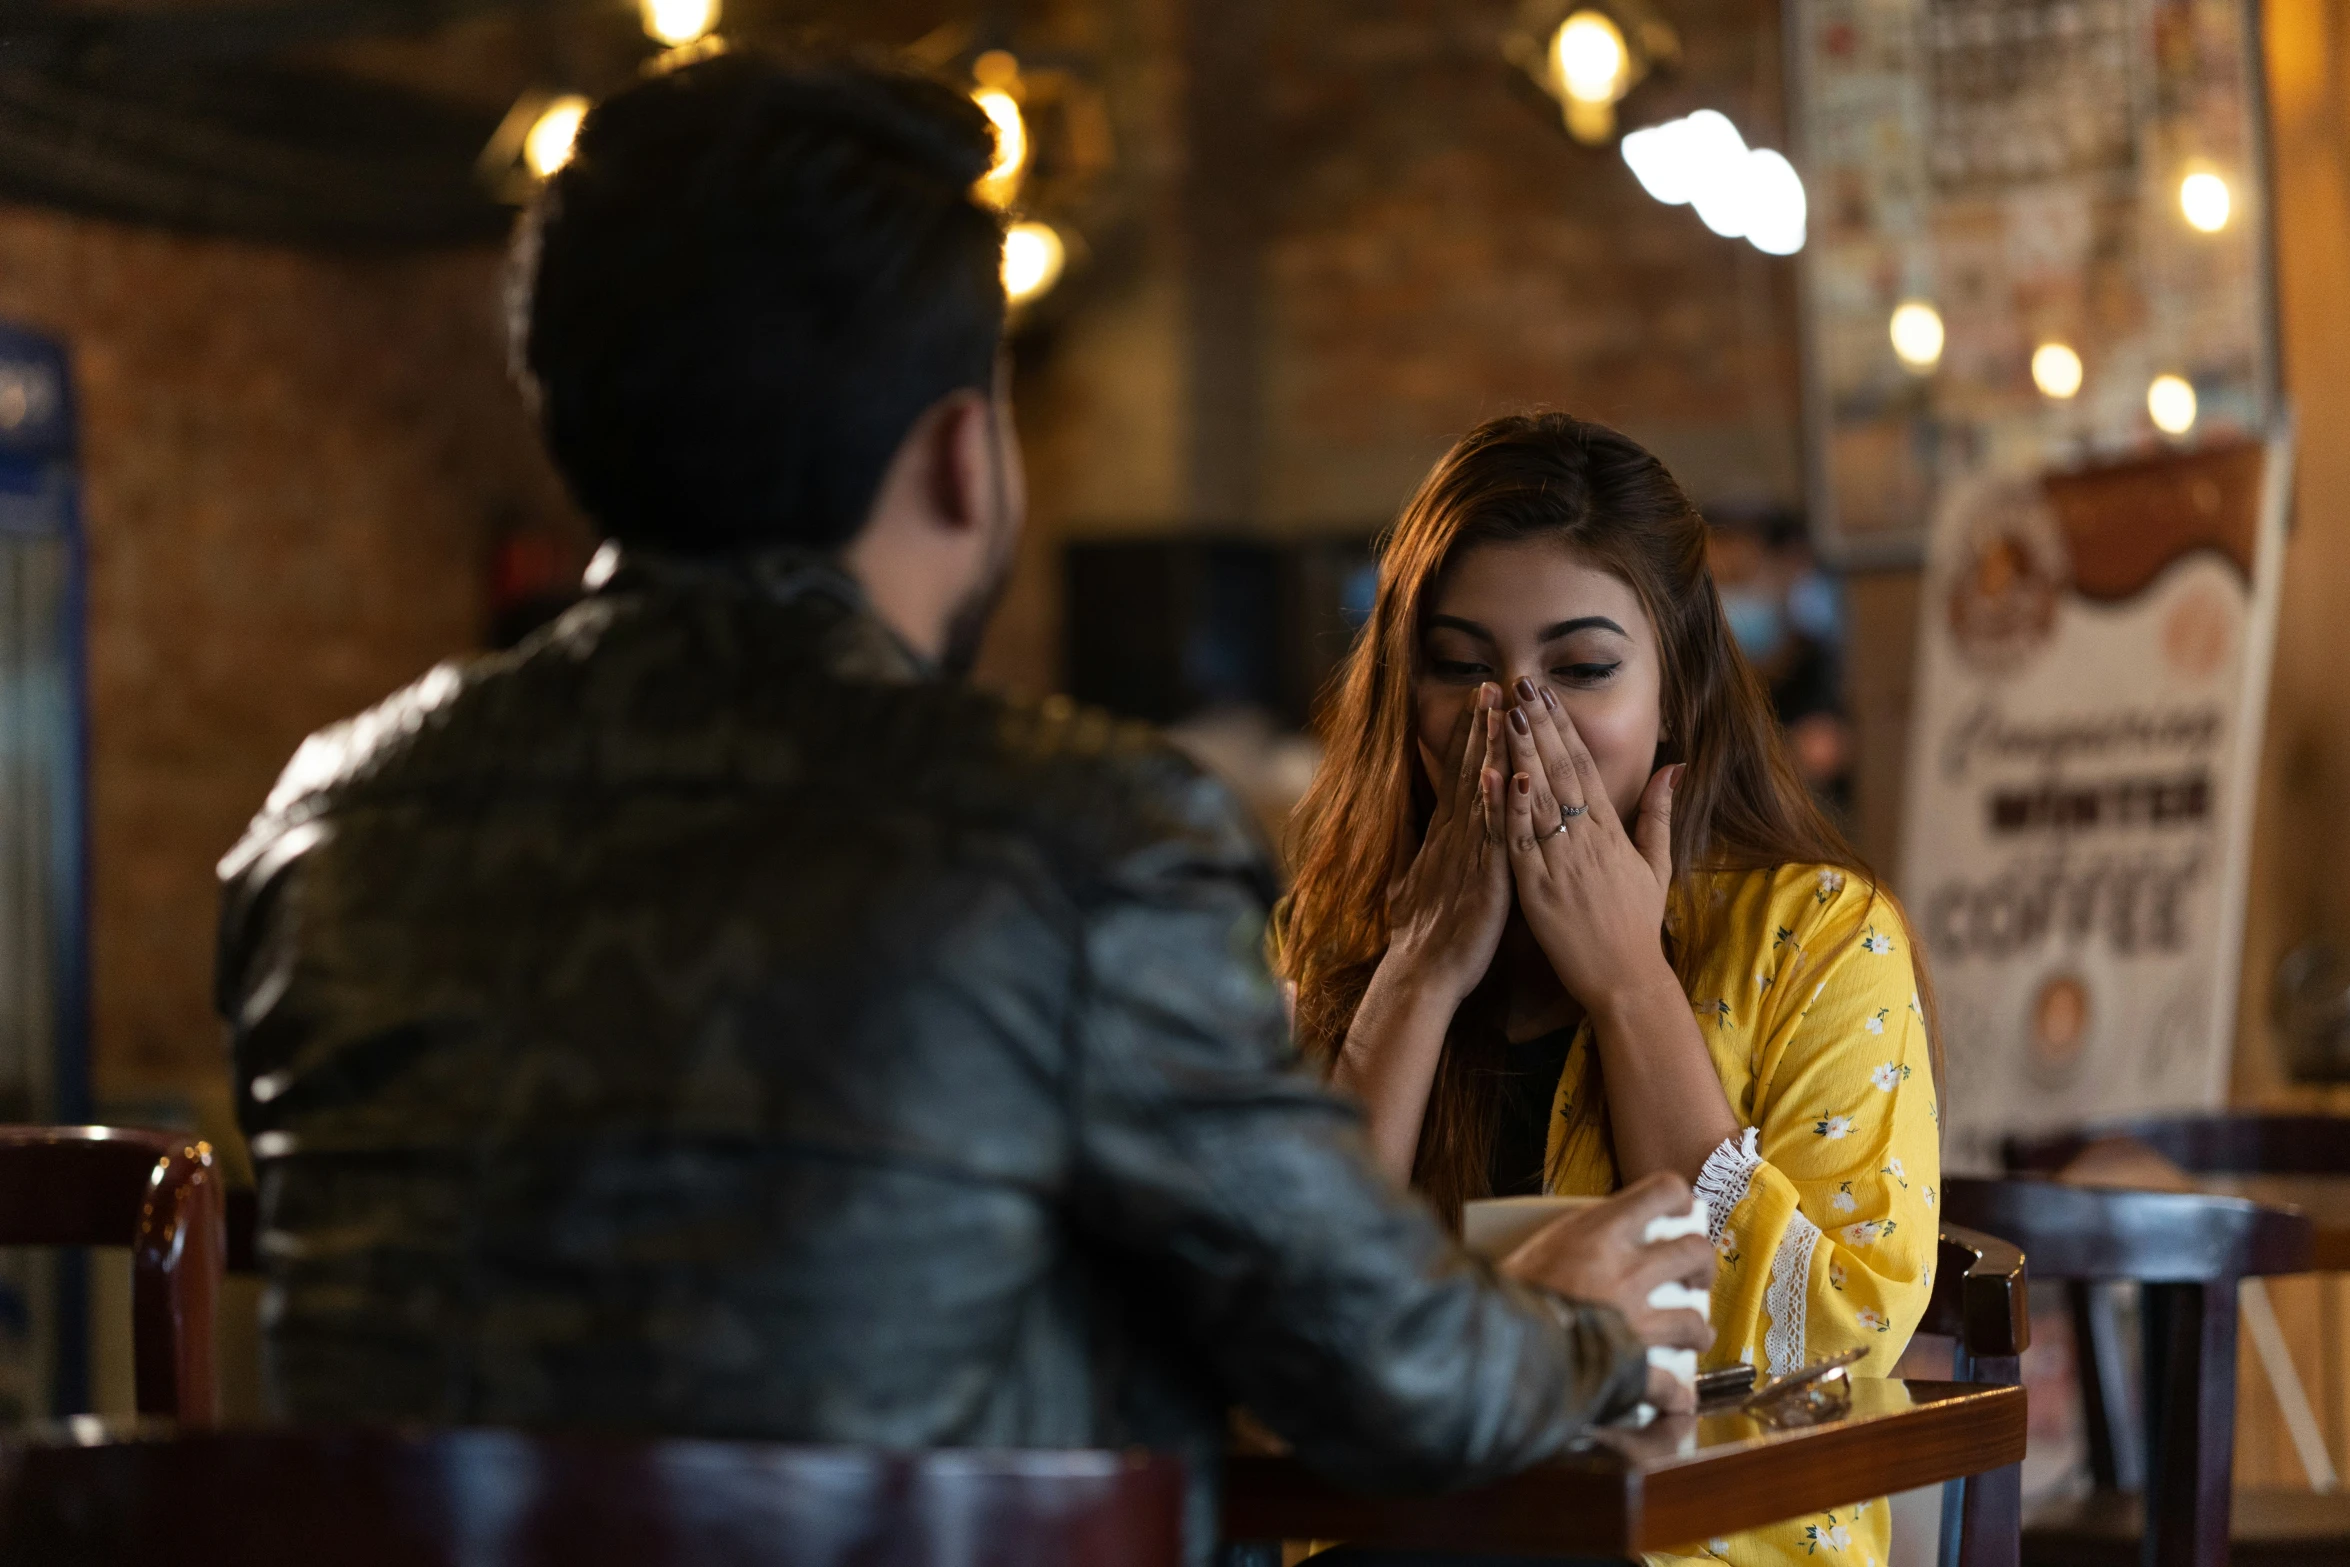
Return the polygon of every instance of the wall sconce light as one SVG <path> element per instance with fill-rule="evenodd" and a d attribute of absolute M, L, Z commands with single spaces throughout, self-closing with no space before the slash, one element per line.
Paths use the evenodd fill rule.
<path fill-rule="evenodd" d="M 1616 134 L 1616 105 L 1655 68 L 1678 60 L 1679 44 L 1673 29 L 1642 0 L 1524 0 L 1515 26 L 1504 38 L 1504 55 L 1559 105 L 1568 132 L 1583 145 L 1603 145 Z"/>

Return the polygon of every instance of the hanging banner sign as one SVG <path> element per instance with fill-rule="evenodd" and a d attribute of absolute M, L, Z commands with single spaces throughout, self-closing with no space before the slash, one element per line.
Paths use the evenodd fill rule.
<path fill-rule="evenodd" d="M 2000 1137 L 2151 1111 L 2216 1107 L 2223 1101 L 2231 1058 L 2253 800 L 2273 639 L 2290 465 L 2290 441 L 2238 440 L 2027 479 L 1982 479 L 1955 491 L 1937 513 L 1929 545 L 1905 815 L 1902 892 L 1934 968 L 1947 1062 L 1946 1161 L 1954 1171 L 1996 1170 Z"/>

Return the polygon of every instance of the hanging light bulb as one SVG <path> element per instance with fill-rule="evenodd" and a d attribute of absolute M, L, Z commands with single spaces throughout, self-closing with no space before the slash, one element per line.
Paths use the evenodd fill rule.
<path fill-rule="evenodd" d="M 1798 253 L 1805 243 L 1808 215 L 1808 201 L 1799 175 L 1784 155 L 1770 149 L 1752 149 L 1745 158 L 1746 209 L 1743 232 L 1748 242 L 1767 254 L 1784 256 Z"/>
<path fill-rule="evenodd" d="M 1002 257 L 1002 279 L 1009 302 L 1015 306 L 1028 304 L 1050 292 L 1060 279 L 1066 265 L 1066 244 L 1056 229 L 1042 222 L 1025 221 L 1010 225 L 1005 235 Z"/>
<path fill-rule="evenodd" d="M 680 47 L 702 38 L 716 28 L 720 12 L 720 0 L 640 0 L 640 14 L 643 27 L 648 36 L 669 47 Z"/>
<path fill-rule="evenodd" d="M 2232 210 L 2232 194 L 2226 180 L 2217 173 L 2204 170 L 2188 174 L 2182 179 L 2179 189 L 2179 202 L 2183 217 L 2192 227 L 2204 233 L 2215 233 L 2227 226 Z"/>
<path fill-rule="evenodd" d="M 1744 238 L 1768 254 L 1790 255 L 1804 247 L 1809 206 L 1800 176 L 1782 153 L 1748 147 L 1732 122 L 1717 111 L 1708 109 L 1625 135 L 1620 145 L 1622 156 L 1648 194 L 1666 205 L 1689 204 L 1710 230 L 1727 238 Z"/>
<path fill-rule="evenodd" d="M 591 106 L 588 98 L 566 94 L 547 103 L 531 126 L 524 140 L 524 159 L 533 174 L 541 179 L 549 178 L 570 160 L 582 124 Z"/>
<path fill-rule="evenodd" d="M 2150 384 L 2147 399 L 2149 415 L 2156 427 L 2166 434 L 2176 436 L 2184 435 L 2192 429 L 2198 416 L 2198 400 L 2192 384 L 2180 375 L 2166 373 L 2155 378 Z"/>
<path fill-rule="evenodd" d="M 2051 341 L 2040 345 L 2034 352 L 2030 367 L 2034 383 L 2044 395 L 2057 400 L 2068 400 L 2079 392 L 2084 378 L 2084 368 L 2076 351 L 2064 343 Z"/>
<path fill-rule="evenodd" d="M 1905 366 L 1920 373 L 1930 372 L 1937 367 L 1945 345 L 1945 326 L 1939 313 L 1930 303 L 1913 299 L 1897 306 L 1890 320 L 1889 334 L 1895 353 Z"/>

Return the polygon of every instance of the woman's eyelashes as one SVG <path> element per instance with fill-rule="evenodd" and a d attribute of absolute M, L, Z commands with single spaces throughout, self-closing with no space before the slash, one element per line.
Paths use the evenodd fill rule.
<path fill-rule="evenodd" d="M 1457 682 L 1480 682 L 1493 678 L 1490 666 L 1484 663 L 1433 658 L 1429 665 L 1431 672 L 1441 679 Z"/>
<path fill-rule="evenodd" d="M 1621 667 L 1621 661 L 1608 662 L 1582 663 L 1556 667 L 1551 672 L 1554 677 L 1566 684 L 1582 688 L 1586 688 L 1603 683 Z"/>

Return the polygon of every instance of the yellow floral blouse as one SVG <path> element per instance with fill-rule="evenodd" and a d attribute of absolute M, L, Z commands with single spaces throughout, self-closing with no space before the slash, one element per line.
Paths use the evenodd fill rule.
<path fill-rule="evenodd" d="M 1717 1337 L 1706 1366 L 1752 1363 L 1763 1377 L 1787 1372 L 1857 1345 L 1869 1348 L 1855 1375 L 1887 1376 L 1926 1308 L 1936 1250 L 1939 1128 L 1926 1034 L 1904 927 L 1888 897 L 1832 868 L 1787 865 L 1770 871 L 1724 873 L 1698 885 L 1714 899 L 1710 945 L 1691 995 L 1698 1019 L 1743 1134 L 1715 1150 L 1697 1184 L 1712 1209 L 1712 1237 L 1723 1261 L 1710 1302 Z M 1649 1558 L 1650 1563 L 1888 1567 L 1889 1515 L 1881 1498 Z M 1620 1185 L 1588 1025 L 1571 1044 L 1549 1131 L 1548 1188 L 1557 1195 L 1604 1195 Z"/>

